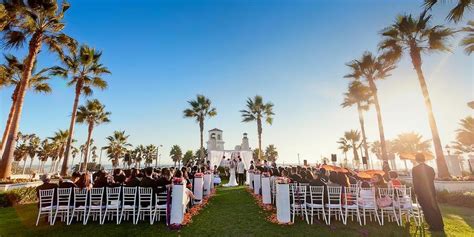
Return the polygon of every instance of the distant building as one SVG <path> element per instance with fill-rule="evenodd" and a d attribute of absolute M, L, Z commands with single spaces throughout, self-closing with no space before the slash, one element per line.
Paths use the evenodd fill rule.
<path fill-rule="evenodd" d="M 209 139 L 207 143 L 207 149 L 208 151 L 213 150 L 223 151 L 224 149 L 224 144 L 225 142 L 223 140 L 223 131 L 219 129 L 215 128 L 210 130 L 209 131 Z"/>

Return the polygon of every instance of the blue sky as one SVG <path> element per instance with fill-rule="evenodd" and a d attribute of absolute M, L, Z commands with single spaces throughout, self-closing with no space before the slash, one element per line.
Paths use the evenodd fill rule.
<path fill-rule="evenodd" d="M 394 21 L 396 15 L 402 13 L 418 14 L 421 10 L 421 1 L 308 1 L 299 0 L 257 1 L 232 0 L 208 1 L 111 1 L 73 0 L 66 18 L 66 33 L 84 43 L 103 51 L 103 62 L 113 73 L 106 78 L 110 86 L 106 91 L 96 91 L 93 97 L 102 101 L 112 113 L 112 122 L 95 128 L 94 139 L 101 145 L 105 144 L 105 138 L 115 130 L 127 130 L 132 144 L 163 144 L 162 162 L 170 162 L 168 155 L 172 144 L 178 144 L 185 150 L 199 147 L 199 132 L 197 124 L 192 120 L 182 118 L 182 110 L 187 107 L 187 101 L 199 93 L 209 97 L 218 111 L 218 116 L 206 121 L 206 130 L 216 127 L 223 130 L 227 150 L 239 144 L 243 132 L 248 132 L 252 148 L 257 146 L 256 124 L 242 124 L 239 111 L 244 108 L 246 98 L 258 94 L 275 104 L 275 120 L 272 126 L 263 126 L 263 145 L 275 144 L 280 154 L 280 161 L 297 163 L 297 153 L 311 162 L 319 161 L 321 157 L 338 152 L 336 141 L 347 130 L 359 128 L 356 109 L 342 109 L 339 105 L 348 82 L 342 76 L 349 71 L 344 63 L 361 56 L 365 50 L 375 51 L 380 38 L 377 32 Z M 466 56 L 458 46 L 459 36 L 451 41 L 453 53 L 425 55 L 423 67 L 428 83 L 443 144 L 452 141 L 458 120 L 473 113 L 466 105 L 474 96 L 473 57 Z M 417 131 L 427 139 L 431 137 L 419 84 L 410 62 L 405 58 L 389 78 L 379 82 L 379 94 L 387 137 L 392 138 L 402 132 Z M 21 131 L 47 137 L 58 129 L 67 129 L 73 102 L 73 89 L 66 87 L 64 79 L 55 78 L 51 81 L 54 91 L 49 96 L 28 93 L 21 125 Z M 369 141 L 377 140 L 378 135 L 374 109 L 365 114 Z M 4 125 L 10 104 L 9 97 L 12 90 L 2 90 L 0 96 L 1 121 Z M 60 62 L 44 49 L 39 58 L 39 65 L 52 66 Z M 433 23 L 442 23 L 451 5 L 435 7 Z M 86 136 L 86 125 L 77 125 L 75 137 L 83 144 Z M 23 57 L 24 49 L 14 53 Z M 472 11 L 465 19 L 473 19 Z"/>

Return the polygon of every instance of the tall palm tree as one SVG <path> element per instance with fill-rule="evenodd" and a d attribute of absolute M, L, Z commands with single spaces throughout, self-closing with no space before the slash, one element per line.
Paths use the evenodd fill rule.
<path fill-rule="evenodd" d="M 38 156 L 40 160 L 40 166 L 39 171 L 40 173 L 44 173 L 44 165 L 51 156 L 52 158 L 52 155 L 54 151 L 54 146 L 51 142 L 50 144 L 50 139 L 44 139 L 41 143 L 41 145 L 38 151 Z"/>
<path fill-rule="evenodd" d="M 114 131 L 113 136 L 109 136 L 105 139 L 108 141 L 108 145 L 103 148 L 107 150 L 106 151 L 108 156 L 112 161 L 113 167 L 115 168 L 119 165 L 119 160 L 127 153 L 128 149 L 132 145 L 127 141 L 129 137 L 130 136 L 125 134 L 125 131 Z"/>
<path fill-rule="evenodd" d="M 474 152 L 474 117 L 470 116 L 467 117 L 459 121 L 460 128 L 456 130 L 456 141 L 453 142 L 453 148 L 457 151 L 455 152 L 461 154 L 464 153 L 470 153 Z"/>
<path fill-rule="evenodd" d="M 402 154 L 413 154 L 419 152 L 424 152 L 431 153 L 430 149 L 431 147 L 431 140 L 423 140 L 423 137 L 421 135 L 414 132 L 409 132 L 407 133 L 401 133 L 393 140 L 392 145 L 393 145 L 392 149 L 394 153 L 397 153 L 400 159 L 404 160 L 405 169 L 408 170 L 406 159 Z"/>
<path fill-rule="evenodd" d="M 360 146 L 360 137 L 361 139 L 360 132 L 357 130 L 349 130 L 351 131 L 347 131 L 344 133 L 344 137 L 351 145 L 351 147 L 353 151 L 353 158 L 357 166 L 358 164 L 359 166 L 359 160 L 358 149 Z"/>
<path fill-rule="evenodd" d="M 69 4 L 65 2 L 59 4 L 55 1 L 35 1 L 13 0 L 4 0 L 2 4 L 4 12 L 0 25 L 2 29 L 2 39 L 6 47 L 11 48 L 19 48 L 28 40 L 27 58 L 24 61 L 24 68 L 19 85 L 17 100 L 15 104 L 14 114 L 11 121 L 10 131 L 5 142 L 5 147 L 3 151 L 2 160 L 0 167 L 0 178 L 6 178 L 10 176 L 14 150 L 26 93 L 31 77 L 34 64 L 43 44 L 46 44 L 50 50 L 56 53 L 60 56 L 64 55 L 63 50 L 65 45 L 73 51 L 77 43 L 73 39 L 63 33 L 62 32 L 65 26 L 64 19 L 65 13 L 69 8 Z"/>
<path fill-rule="evenodd" d="M 381 143 L 381 152 L 382 158 L 384 162 L 384 167 L 388 172 L 389 170 L 387 150 L 381 110 L 377 91 L 377 87 L 375 83 L 376 80 L 380 80 L 390 76 L 389 72 L 395 69 L 394 60 L 389 60 L 385 55 L 375 56 L 369 52 L 365 52 L 362 57 L 358 60 L 354 60 L 346 64 L 351 70 L 351 72 L 343 77 L 358 80 L 361 78 L 365 78 L 367 81 L 373 97 L 373 100 L 377 115 L 377 119 L 380 139 Z"/>
<path fill-rule="evenodd" d="M 71 163 L 71 167 L 74 167 L 74 161 L 76 157 L 77 157 L 80 152 L 79 148 L 78 148 L 74 146 L 72 146 L 71 149 L 71 154 L 72 158 Z"/>
<path fill-rule="evenodd" d="M 207 98 L 203 95 L 197 95 L 196 100 L 191 100 L 187 102 L 191 107 L 183 111 L 185 118 L 194 118 L 199 125 L 200 133 L 200 160 L 203 161 L 204 159 L 204 148 L 203 144 L 204 142 L 203 138 L 204 124 L 206 117 L 213 117 L 217 115 L 216 108 L 212 107 L 211 100 Z"/>
<path fill-rule="evenodd" d="M 339 144 L 338 150 L 339 149 L 343 152 L 345 159 L 346 164 L 347 162 L 347 153 L 352 147 L 351 143 L 344 137 L 340 137 L 337 143 Z"/>
<path fill-rule="evenodd" d="M 257 125 L 258 139 L 259 149 L 258 154 L 258 158 L 261 159 L 262 155 L 262 138 L 261 140 L 262 132 L 262 120 L 264 119 L 267 124 L 271 125 L 273 121 L 273 114 L 274 116 L 273 107 L 275 105 L 270 102 L 264 103 L 262 96 L 257 95 L 253 98 L 247 98 L 247 106 L 246 110 L 241 110 L 242 118 L 243 118 L 242 122 L 249 122 L 256 121 Z"/>
<path fill-rule="evenodd" d="M 61 171 L 61 175 L 66 175 L 68 167 L 67 167 L 71 144 L 73 137 L 74 128 L 76 120 L 76 113 L 79 103 L 80 95 L 88 96 L 92 95 L 94 87 L 103 90 L 107 88 L 107 82 L 101 77 L 105 74 L 109 74 L 110 72 L 107 68 L 100 63 L 102 53 L 86 45 L 82 45 L 77 51 L 73 51 L 70 55 L 63 57 L 63 61 L 64 67 L 54 67 L 53 70 L 54 74 L 70 79 L 68 86 L 75 86 L 75 94 L 69 130 L 70 131 L 70 135 L 66 149 L 65 156 Z"/>
<path fill-rule="evenodd" d="M 145 150 L 146 150 L 145 146 L 141 145 L 138 145 L 134 150 L 133 155 L 132 157 L 135 162 L 135 167 L 141 168 L 141 163 L 143 159 L 146 152 Z M 138 162 L 138 167 L 137 165 Z"/>
<path fill-rule="evenodd" d="M 446 42 L 449 37 L 453 36 L 454 32 L 450 29 L 440 25 L 432 26 L 429 25 L 430 15 L 426 15 L 426 11 L 421 13 L 418 20 L 411 15 L 404 15 L 398 16 L 396 22 L 390 26 L 382 30 L 381 34 L 383 38 L 380 44 L 380 49 L 387 50 L 388 54 L 393 60 L 397 60 L 402 57 L 404 50 L 409 53 L 413 65 L 418 77 L 428 115 L 431 132 L 437 159 L 438 177 L 448 177 L 450 176 L 444 156 L 438 130 L 426 81 L 423 74 L 421 53 L 427 53 L 439 51 L 448 51 L 449 49 Z"/>
<path fill-rule="evenodd" d="M 20 83 L 24 67 L 24 64 L 20 61 L 13 55 L 4 55 L 6 63 L 0 66 L 3 70 L 3 87 L 14 86 L 13 93 L 11 97 L 12 101 L 7 121 L 0 145 L 0 151 L 4 150 L 5 142 L 10 130 L 17 100 L 20 86 Z M 49 74 L 51 68 L 45 68 L 38 71 L 36 69 L 36 62 L 33 66 L 32 73 L 30 80 L 28 84 L 28 88 L 34 92 L 47 94 L 53 91 L 47 81 L 50 79 Z"/>
<path fill-rule="evenodd" d="M 145 147 L 146 155 L 145 162 L 149 165 L 147 166 L 151 166 L 154 160 L 157 161 L 158 157 L 157 158 L 157 153 L 158 149 L 157 146 L 153 145 L 154 144 L 150 144 Z"/>
<path fill-rule="evenodd" d="M 188 164 L 189 162 L 193 162 L 194 158 L 194 154 L 192 150 L 188 150 L 183 156 L 182 161 L 184 165 Z"/>
<path fill-rule="evenodd" d="M 176 167 L 176 163 L 179 163 L 182 159 L 182 152 L 181 148 L 177 145 L 173 145 L 170 151 L 170 156 L 174 163 L 175 168 Z"/>
<path fill-rule="evenodd" d="M 466 10 L 472 9 L 474 6 L 474 2 L 471 0 L 457 0 L 457 2 L 456 6 L 452 9 L 451 10 L 446 18 L 450 21 L 454 21 L 456 23 L 460 21 L 463 17 Z M 425 4 L 424 4 L 427 10 L 431 9 L 431 8 L 439 2 L 447 2 L 442 0 L 441 1 L 437 0 L 425 0 Z"/>
<path fill-rule="evenodd" d="M 276 162 L 276 161 L 278 157 L 278 152 L 273 144 L 269 144 L 271 145 L 268 145 L 265 151 L 265 156 L 267 161 L 272 162 Z"/>
<path fill-rule="evenodd" d="M 369 161 L 369 154 L 367 142 L 363 112 L 369 109 L 371 103 L 373 103 L 371 89 L 359 81 L 352 81 L 349 85 L 348 92 L 344 93 L 344 102 L 340 105 L 345 108 L 355 106 L 356 104 L 359 117 L 359 122 L 361 127 L 362 137 L 362 143 L 364 150 L 365 156 Z"/>
<path fill-rule="evenodd" d="M 55 148 L 56 153 L 52 160 L 53 161 L 52 166 L 50 170 L 53 172 L 57 171 L 58 167 L 58 166 L 64 155 L 65 148 L 67 143 L 67 139 L 69 135 L 67 130 L 59 130 L 51 137 L 49 137 L 54 145 L 56 149 Z"/>
<path fill-rule="evenodd" d="M 468 26 L 464 27 L 463 30 L 463 31 L 467 33 L 467 34 L 462 40 L 460 44 L 461 46 L 465 47 L 465 51 L 469 56 L 474 50 L 474 21 L 470 20 L 472 21 L 468 21 Z"/>
<path fill-rule="evenodd" d="M 92 100 L 88 100 L 85 105 L 78 107 L 77 113 L 77 117 L 76 122 L 80 123 L 84 123 L 88 125 L 88 133 L 87 140 L 85 148 L 84 157 L 84 161 L 80 171 L 85 172 L 87 168 L 88 156 L 89 148 L 93 130 L 94 127 L 99 125 L 103 123 L 107 123 L 110 122 L 109 117 L 111 113 L 106 111 L 105 110 L 105 105 L 101 104 L 99 100 L 96 99 Z"/>

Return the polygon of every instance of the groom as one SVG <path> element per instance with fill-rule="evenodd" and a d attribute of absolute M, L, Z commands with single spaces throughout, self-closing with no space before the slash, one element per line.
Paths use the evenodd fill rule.
<path fill-rule="evenodd" d="M 237 169 L 238 181 L 239 185 L 244 185 L 245 181 L 244 175 L 245 171 L 245 165 L 242 161 L 242 160 L 239 155 L 238 161 L 239 160 L 237 165 Z"/>

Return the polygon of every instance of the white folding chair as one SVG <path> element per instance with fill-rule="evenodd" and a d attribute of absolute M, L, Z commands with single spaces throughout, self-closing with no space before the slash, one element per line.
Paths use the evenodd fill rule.
<path fill-rule="evenodd" d="M 306 197 L 307 191 L 306 186 L 298 186 L 294 185 L 296 186 L 290 186 L 291 190 L 289 191 L 293 194 L 291 195 L 292 199 L 292 203 L 290 207 L 290 209 L 292 216 L 293 223 L 295 219 L 295 215 L 301 213 L 301 214 L 305 219 L 308 224 L 309 224 L 306 206 Z"/>
<path fill-rule="evenodd" d="M 101 221 L 102 217 L 102 211 L 104 207 L 103 204 L 103 200 L 104 188 L 93 188 L 89 191 L 88 206 L 88 211 L 86 216 L 84 222 L 86 225 L 88 220 L 92 213 L 93 221 L 97 220 L 97 213 L 99 216 L 99 222 Z"/>
<path fill-rule="evenodd" d="M 343 198 L 343 202 L 344 214 L 343 223 L 347 225 L 347 221 L 349 214 L 351 217 L 352 222 L 354 219 L 354 214 L 356 215 L 357 221 L 358 221 L 360 225 L 362 225 L 359 211 L 358 200 L 358 190 L 357 186 L 349 186 L 351 187 L 347 187 L 344 189 Z"/>
<path fill-rule="evenodd" d="M 85 226 L 85 218 L 87 211 L 87 202 L 88 190 L 84 188 L 74 188 L 73 191 L 74 200 L 72 208 L 71 217 L 70 217 L 68 225 L 70 225 L 76 215 L 76 220 L 82 220 L 82 221 Z"/>
<path fill-rule="evenodd" d="M 359 207 L 362 211 L 363 220 L 363 224 L 366 225 L 366 215 L 369 214 L 369 217 L 372 222 L 372 214 L 374 214 L 376 220 L 378 221 L 379 225 L 381 225 L 380 220 L 378 215 L 378 211 L 375 196 L 375 189 L 373 188 L 360 188 L 359 191 L 359 204 L 358 202 Z"/>
<path fill-rule="evenodd" d="M 415 225 L 420 226 L 418 225 L 422 223 L 420 217 L 422 217 L 422 213 L 418 210 L 422 210 L 421 209 L 418 204 L 417 204 L 413 201 L 411 192 L 411 188 L 403 186 L 401 187 L 394 188 L 396 196 L 396 204 L 398 211 L 399 225 L 402 226 L 403 224 L 403 215 L 405 215 L 405 218 L 408 223 L 412 217 L 413 218 L 415 223 Z"/>
<path fill-rule="evenodd" d="M 54 217 L 52 221 L 53 226 L 55 222 L 58 215 L 59 214 L 61 218 L 61 221 L 66 221 L 66 223 L 69 223 L 70 212 L 72 211 L 72 207 L 70 202 L 71 198 L 71 194 L 72 188 L 57 188 L 56 193 L 56 199 L 57 199 Z"/>
<path fill-rule="evenodd" d="M 167 191 L 166 191 L 156 194 L 155 201 L 154 214 L 154 218 L 160 221 L 161 216 L 166 216 L 167 208 Z"/>
<path fill-rule="evenodd" d="M 358 190 L 356 189 L 360 186 L 357 184 L 349 184 L 349 188 L 350 188 L 354 190 Z"/>
<path fill-rule="evenodd" d="M 137 187 L 123 187 L 123 200 L 121 213 L 120 218 L 120 222 L 122 219 L 127 220 L 128 220 L 131 213 L 133 220 L 134 225 L 136 222 L 136 205 L 137 191 Z M 124 219 L 124 215 L 125 213 L 125 217 Z"/>
<path fill-rule="evenodd" d="M 309 210 L 311 218 L 310 223 L 313 224 L 313 220 L 315 213 L 318 217 L 319 220 L 320 218 L 320 212 L 322 215 L 323 219 L 327 225 L 327 220 L 324 205 L 324 186 L 309 186 L 310 194 L 310 203 L 307 203 L 307 207 Z"/>
<path fill-rule="evenodd" d="M 54 225 L 52 221 L 54 208 L 55 208 L 53 203 L 54 195 L 54 189 L 48 189 L 46 190 L 39 190 L 39 203 L 38 214 L 36 224 L 36 226 L 38 226 L 40 217 L 42 215 L 47 215 L 48 221 L 50 225 Z"/>
<path fill-rule="evenodd" d="M 121 187 L 107 187 L 106 190 L 106 198 L 104 215 L 102 221 L 101 219 L 101 223 L 102 225 L 107 217 L 109 221 L 110 220 L 115 216 L 116 220 L 116 224 L 120 224 L 120 209 L 122 204 L 120 199 L 121 195 Z"/>
<path fill-rule="evenodd" d="M 395 200 L 394 189 L 390 188 L 378 188 L 379 192 L 378 191 L 379 197 L 379 198 L 390 199 L 392 203 L 388 206 L 380 207 L 379 208 L 381 215 L 381 225 L 384 225 L 385 213 L 388 221 L 393 221 L 394 218 L 397 223 L 397 225 L 401 225 L 399 223 L 397 212 L 395 206 Z"/>
<path fill-rule="evenodd" d="M 150 187 L 139 187 L 138 189 L 138 193 L 139 195 L 137 217 L 135 221 L 136 225 L 140 219 L 145 219 L 145 215 L 148 214 L 150 219 L 149 221 L 151 225 L 152 223 L 153 225 L 153 206 L 152 202 L 153 194 L 153 189 Z"/>
<path fill-rule="evenodd" d="M 334 215 L 335 219 L 342 219 L 343 215 L 342 208 L 342 203 L 341 199 L 342 187 L 340 186 L 327 186 L 327 192 L 328 202 L 325 206 L 327 210 L 328 214 L 328 218 L 327 218 L 329 226 L 331 223 L 331 216 Z"/>

